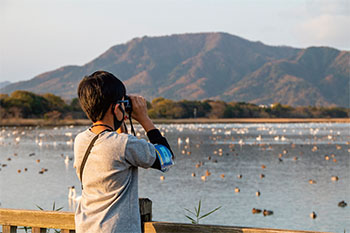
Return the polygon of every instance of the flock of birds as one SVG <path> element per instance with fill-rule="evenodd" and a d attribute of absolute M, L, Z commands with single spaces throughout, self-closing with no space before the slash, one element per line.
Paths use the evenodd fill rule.
<path fill-rule="evenodd" d="M 272 150 L 272 145 L 271 141 L 284 143 L 294 149 L 297 145 L 289 141 L 289 139 L 285 135 L 278 136 L 274 136 L 265 142 L 262 135 L 258 135 L 254 140 L 245 140 L 241 138 L 235 141 L 239 142 L 234 144 L 229 144 L 229 148 L 233 153 L 235 144 L 237 144 L 241 146 L 247 144 L 260 146 L 264 150 Z M 247 128 L 240 128 L 235 130 L 227 130 L 212 128 L 211 130 L 212 134 L 208 137 L 214 145 L 221 145 L 216 143 L 216 141 L 223 140 L 223 136 L 231 136 L 233 131 L 237 134 L 247 134 L 250 130 Z M 183 138 L 179 137 L 177 139 L 177 143 L 182 155 L 191 155 L 193 152 L 190 145 L 190 137 Z M 264 217 L 275 214 L 272 210 L 261 209 L 257 208 L 252 208 L 252 214 L 258 214 L 262 213 Z M 214 158 L 214 156 L 223 156 L 224 151 L 223 148 L 219 148 L 213 151 L 213 156 L 208 156 L 207 159 L 217 164 L 218 160 Z M 331 142 L 335 140 L 336 136 L 330 134 L 340 135 L 340 132 L 334 132 L 331 130 L 329 135 L 325 138 L 329 140 L 329 144 L 335 144 Z M 324 159 L 327 161 L 332 161 L 337 164 L 337 159 L 334 153 L 328 155 L 324 155 Z M 283 163 L 284 156 L 288 154 L 288 149 L 283 149 L 282 153 L 278 153 L 278 161 Z M 207 168 L 204 173 L 200 178 L 203 181 L 207 181 L 212 174 Z M 317 140 L 316 136 L 319 131 L 318 127 L 317 129 L 310 128 L 310 133 L 313 137 L 313 140 Z M 338 203 L 338 207 L 344 208 L 348 204 L 343 200 Z M 195 164 L 195 168 L 199 168 L 206 163 L 202 160 Z M 333 183 L 339 181 L 339 176 L 331 176 L 330 179 Z M 315 211 L 312 211 L 309 215 L 311 219 L 316 219 L 317 215 Z M 311 151 L 316 153 L 319 149 L 317 145 L 313 145 Z M 317 184 L 316 180 L 312 179 L 308 179 L 310 184 Z M 261 190 L 256 190 L 255 194 L 258 198 L 261 194 Z M 238 193 L 241 191 L 239 187 L 235 187 L 233 192 Z M 265 179 L 265 174 L 263 173 L 259 174 L 260 179 Z M 336 150 L 341 150 L 343 146 L 335 145 Z M 176 126 L 178 127 L 177 131 L 182 132 L 184 129 L 180 126 Z M 270 130 L 268 134 L 276 134 L 276 130 Z M 201 146 L 201 142 L 194 145 L 197 149 Z M 295 161 L 299 160 L 298 156 L 295 156 L 291 159 Z M 243 174 L 238 174 L 237 178 L 242 180 Z M 266 169 L 266 165 L 262 164 L 261 167 L 262 170 Z M 191 173 L 192 178 L 197 176 L 195 172 Z M 223 173 L 219 175 L 223 179 L 225 178 L 225 174 Z M 160 176 L 160 180 L 165 180 L 165 176 Z M 263 128 L 260 130 L 268 130 L 267 128 Z M 310 141 L 309 144 L 317 144 Z M 350 154 L 350 148 L 346 150 Z M 287 129 L 283 129 L 284 134 Z M 349 141 L 345 144 L 350 145 Z M 201 131 L 201 129 L 196 129 L 197 131 Z M 298 134 L 303 135 L 300 131 Z M 232 142 L 236 139 L 232 138 Z M 292 133 L 295 133 L 294 128 Z M 225 154 L 229 156 L 229 153 Z"/>
<path fill-rule="evenodd" d="M 209 137 L 210 141 L 215 145 L 219 145 L 217 142 L 227 136 L 231 137 L 232 142 L 229 146 L 230 151 L 234 154 L 235 148 L 234 150 L 235 145 L 241 146 L 247 144 L 260 146 L 262 150 L 271 150 L 273 142 L 277 142 L 284 143 L 291 146 L 291 148 L 295 148 L 295 144 L 287 142 L 290 140 L 285 135 L 276 135 L 276 130 L 263 127 L 259 129 L 262 131 L 268 131 L 268 135 L 271 135 L 269 142 L 266 142 L 263 135 L 259 135 L 249 141 L 242 138 L 234 139 L 230 136 L 235 135 L 249 134 L 249 128 L 241 128 L 225 129 L 212 127 Z M 7 142 L 8 144 L 17 145 L 21 143 L 22 138 L 26 136 L 26 131 L 22 131 L 19 129 L 3 128 L 0 132 L 0 147 L 7 144 L 5 138 L 13 138 L 12 142 Z M 37 146 L 41 148 L 45 146 L 56 146 L 60 145 L 72 146 L 73 142 L 73 132 L 65 132 L 65 136 L 67 140 L 63 142 L 51 141 L 50 144 L 46 144 L 45 137 L 49 136 L 44 133 L 40 133 L 35 139 Z M 200 148 L 202 144 L 200 143 L 192 144 L 190 137 L 177 137 L 177 145 L 180 150 L 182 155 L 186 155 L 190 156 L 193 152 L 193 146 Z M 71 185 L 68 189 L 68 198 L 70 205 L 74 206 L 76 202 L 80 200 L 81 196 L 77 196 L 75 187 Z M 184 129 L 183 125 L 169 125 L 171 126 L 161 128 L 162 134 L 164 135 L 176 132 L 181 133 Z M 219 156 L 220 158 L 225 153 L 223 148 L 219 148 L 213 151 L 212 155 L 208 156 L 206 160 L 217 164 Z M 273 215 L 275 213 L 271 210 L 261 209 L 253 207 L 252 210 L 252 214 L 258 214 L 262 213 L 265 216 Z M 66 167 L 68 167 L 73 158 L 67 155 L 61 154 L 62 159 Z M 213 174 L 207 168 L 204 173 L 200 178 L 204 183 Z M 281 153 L 278 154 L 278 161 L 282 163 L 284 158 L 288 153 L 288 149 L 284 149 Z M 324 155 L 324 159 L 336 163 L 337 159 L 334 153 L 328 155 Z M 331 132 L 326 137 L 332 145 L 332 141 L 340 132 Z M 6 162 L 1 161 L 0 165 L 0 169 L 7 167 L 7 163 L 11 162 L 12 158 L 8 157 Z M 260 179 L 264 179 L 266 175 L 262 172 L 268 167 L 264 164 L 261 164 L 261 168 Z M 310 134 L 315 137 L 320 129 L 310 128 Z M 194 165 L 195 168 L 201 168 L 205 163 L 203 159 Z M 343 199 L 338 204 L 339 207 L 344 208 L 348 205 Z M 193 126 L 193 130 L 200 132 L 206 130 L 197 126 Z M 339 180 L 339 176 L 331 176 L 330 178 L 332 182 L 336 182 Z M 317 213 L 313 210 L 309 216 L 313 219 L 317 218 Z M 29 168 L 23 168 L 21 169 L 17 169 L 17 173 L 27 172 Z M 43 174 L 49 170 L 46 168 L 41 168 L 38 172 L 39 174 Z M 319 148 L 315 144 L 310 151 L 317 152 Z M 236 194 L 242 192 L 238 186 L 233 189 Z M 36 156 L 36 152 L 32 152 L 27 155 L 32 158 Z M 257 197 L 261 196 L 261 190 L 256 190 L 255 194 Z M 315 184 L 318 182 L 313 179 L 309 179 L 309 184 Z M 237 179 L 243 179 L 243 174 L 237 174 Z M 219 175 L 223 180 L 227 176 L 223 173 Z M 143 137 L 139 130 L 137 133 L 137 137 Z M 336 149 L 338 150 L 342 149 L 341 145 L 336 145 Z M 191 173 L 192 178 L 197 176 L 196 172 Z M 160 180 L 165 180 L 165 175 L 160 176 Z M 294 162 L 299 159 L 296 155 L 293 158 Z M 40 159 L 35 159 L 35 163 L 41 163 Z M 13 157 L 18 157 L 18 154 L 14 152 Z M 68 128 L 72 128 L 75 126 L 71 126 Z M 191 130 L 191 126 L 187 126 Z M 286 132 L 284 128 L 282 132 Z M 298 132 L 300 136 L 302 133 Z M 349 146 L 350 142 L 347 143 Z"/>
<path fill-rule="evenodd" d="M 15 128 L 15 130 L 8 132 L 4 127 L 0 132 L 0 146 L 7 145 L 12 146 L 10 145 L 16 146 L 20 144 L 22 138 L 26 137 L 26 131 L 21 131 Z M 51 142 L 47 142 L 46 146 L 48 147 L 51 146 L 56 147 L 59 145 L 66 145 L 71 147 L 73 144 L 73 132 L 68 132 L 64 135 L 70 139 L 63 142 L 59 142 L 55 141 Z M 45 138 L 50 136 L 44 133 L 40 133 L 39 135 L 35 137 L 35 144 L 40 148 L 46 145 Z M 7 157 L 7 163 L 0 163 L 0 172 L 2 168 L 6 168 L 8 164 L 13 160 L 11 159 L 18 157 L 18 153 L 13 153 L 13 157 Z M 62 154 L 60 155 L 64 160 L 65 165 L 67 169 L 69 165 L 73 158 L 74 157 Z M 48 171 L 48 168 L 41 168 L 38 170 L 38 174 L 43 174 Z M 17 173 L 27 172 L 29 168 L 25 167 L 20 169 L 17 169 Z M 34 151 L 28 154 L 28 157 L 33 157 L 37 155 Z M 13 137 L 13 141 L 5 143 L 5 138 L 10 138 Z M 35 159 L 36 164 L 41 164 L 41 159 Z M 74 126 L 69 126 L 70 129 L 74 128 Z M 30 127 L 27 129 L 32 130 L 32 128 Z M 53 130 L 58 129 L 56 126 Z"/>

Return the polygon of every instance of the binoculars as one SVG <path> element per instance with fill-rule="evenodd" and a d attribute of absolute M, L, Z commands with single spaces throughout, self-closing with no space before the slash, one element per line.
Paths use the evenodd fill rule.
<path fill-rule="evenodd" d="M 132 112 L 132 102 L 129 96 L 125 95 L 124 100 L 120 100 L 116 102 L 119 104 L 123 103 L 124 105 L 125 110 L 130 116 Z"/>
<path fill-rule="evenodd" d="M 126 95 L 124 99 L 126 101 L 124 105 L 126 113 L 127 112 L 130 116 L 132 112 L 132 102 L 129 96 Z"/>

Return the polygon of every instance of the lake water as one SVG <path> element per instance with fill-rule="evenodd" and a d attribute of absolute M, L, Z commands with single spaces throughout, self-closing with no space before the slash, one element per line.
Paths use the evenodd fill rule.
<path fill-rule="evenodd" d="M 221 209 L 205 218 L 201 219 L 200 223 L 208 224 L 285 229 L 339 232 L 350 232 L 350 125 L 343 123 L 308 123 L 306 124 L 173 124 L 157 125 L 168 139 L 176 156 L 176 164 L 169 172 L 165 173 L 151 169 L 139 171 L 139 196 L 151 199 L 153 203 L 153 220 L 189 223 L 184 208 L 193 210 L 201 199 L 203 214 L 221 205 Z M 68 203 L 68 187 L 75 185 L 80 196 L 80 184 L 76 176 L 72 161 L 65 161 L 66 157 L 73 158 L 73 138 L 87 127 L 6 127 L 0 128 L 0 208 L 37 209 L 37 205 L 50 211 L 54 202 L 65 211 L 73 211 L 75 206 Z M 272 210 L 274 215 L 267 216 L 252 213 L 253 208 Z M 145 138 L 143 131 L 137 125 L 136 130 L 139 136 Z M 349 204 L 344 208 L 338 207 L 338 203 L 343 200 Z M 313 211 L 318 215 L 314 220 L 309 216 Z M 336 182 L 331 179 L 335 176 L 339 177 Z M 205 177 L 207 171 L 212 174 Z M 255 195 L 258 190 L 261 196 Z M 241 192 L 235 192 L 237 187 Z M 164 175 L 164 180 L 159 179 Z"/>

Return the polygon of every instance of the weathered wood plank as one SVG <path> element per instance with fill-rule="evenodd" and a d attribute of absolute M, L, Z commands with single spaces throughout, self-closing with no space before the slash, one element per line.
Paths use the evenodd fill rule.
<path fill-rule="evenodd" d="M 70 212 L 47 211 L 35 210 L 29 210 L 7 209 L 0 209 L 0 225 L 19 226 L 28 226 L 42 228 L 68 229 L 74 230 L 75 228 L 74 217 L 74 213 Z"/>
<path fill-rule="evenodd" d="M 171 233 L 175 232 L 188 233 L 242 233 L 310 233 L 315 231 L 307 231 L 287 230 L 256 228 L 241 227 L 231 226 L 225 226 L 194 224 L 173 223 L 165 222 L 146 222 L 144 225 L 145 228 L 144 233 Z"/>
<path fill-rule="evenodd" d="M 75 233 L 75 230 L 63 229 L 61 229 L 61 233 Z"/>
<path fill-rule="evenodd" d="M 2 228 L 2 232 L 5 233 L 16 233 L 17 231 L 17 226 L 3 225 Z"/>
<path fill-rule="evenodd" d="M 32 233 L 46 233 L 47 229 L 45 228 L 32 227 Z"/>

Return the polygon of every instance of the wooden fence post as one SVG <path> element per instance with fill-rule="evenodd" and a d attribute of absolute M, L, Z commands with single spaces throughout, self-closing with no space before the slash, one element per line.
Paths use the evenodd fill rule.
<path fill-rule="evenodd" d="M 75 233 L 75 230 L 63 229 L 61 229 L 61 233 Z"/>
<path fill-rule="evenodd" d="M 47 231 L 47 229 L 45 228 L 32 227 L 32 233 L 46 233 Z"/>
<path fill-rule="evenodd" d="M 3 233 L 16 233 L 17 231 L 17 226 L 15 226 L 3 225 L 2 228 Z"/>
<path fill-rule="evenodd" d="M 143 233 L 144 231 L 144 223 L 152 221 L 152 201 L 147 198 L 139 198 L 139 205 L 141 220 L 141 227 Z"/>

